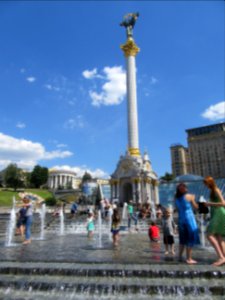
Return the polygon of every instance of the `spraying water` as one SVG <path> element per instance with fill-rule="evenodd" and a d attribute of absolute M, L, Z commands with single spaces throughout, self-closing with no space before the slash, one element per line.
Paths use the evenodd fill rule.
<path fill-rule="evenodd" d="M 101 249 L 102 245 L 102 221 L 101 210 L 98 210 L 98 245 Z"/>
<path fill-rule="evenodd" d="M 111 232 L 112 222 L 113 208 L 111 205 L 108 213 L 109 213 L 108 229 L 108 233 L 109 239 L 111 241 L 112 240 L 112 236 Z"/>
<path fill-rule="evenodd" d="M 10 219 L 7 227 L 6 240 L 7 238 L 5 245 L 7 246 L 11 246 L 12 244 L 12 242 L 14 234 L 16 223 L 16 207 L 15 209 L 16 202 L 15 195 L 13 198 L 13 204 L 10 214 Z"/>
<path fill-rule="evenodd" d="M 122 222 L 126 220 L 127 218 L 127 203 L 125 202 L 123 206 L 122 217 Z"/>
<path fill-rule="evenodd" d="M 41 207 L 40 213 L 41 223 L 40 238 L 42 241 L 44 238 L 44 233 L 45 223 L 46 209 L 46 205 L 44 202 Z"/>
<path fill-rule="evenodd" d="M 64 233 L 64 218 L 63 207 L 61 207 L 60 212 L 60 235 L 63 235 Z"/>
<path fill-rule="evenodd" d="M 151 215 L 151 219 L 155 221 L 156 219 L 156 211 L 155 204 L 154 200 L 152 200 L 151 205 L 151 211 L 152 209 Z"/>
<path fill-rule="evenodd" d="M 200 214 L 200 229 L 201 243 L 202 247 L 206 248 L 205 247 L 205 232 L 204 219 L 204 215 L 202 214 Z M 202 196 L 200 196 L 199 202 L 202 203 L 206 201 L 204 197 Z"/>

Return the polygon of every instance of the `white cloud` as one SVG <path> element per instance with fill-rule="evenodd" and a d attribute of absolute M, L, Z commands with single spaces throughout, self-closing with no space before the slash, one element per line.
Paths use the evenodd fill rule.
<path fill-rule="evenodd" d="M 74 118 L 72 118 L 68 120 L 64 123 L 64 128 L 68 129 L 83 128 L 85 125 L 85 123 L 82 116 L 80 115 L 79 115 Z"/>
<path fill-rule="evenodd" d="M 102 79 L 103 77 L 106 82 L 101 86 L 101 92 L 99 93 L 90 89 L 89 94 L 92 100 L 92 105 L 94 106 L 107 105 L 117 105 L 121 103 L 124 99 L 124 97 L 126 93 L 126 74 L 122 67 L 123 66 L 115 66 L 113 67 L 105 67 L 103 70 L 104 76 L 105 77 L 101 76 Z"/>
<path fill-rule="evenodd" d="M 60 87 L 54 86 L 50 84 L 45 84 L 44 87 L 49 90 L 58 92 L 62 89 Z"/>
<path fill-rule="evenodd" d="M 225 118 L 225 100 L 214 105 L 212 105 L 205 110 L 201 115 L 203 117 L 212 121 L 224 120 Z"/>
<path fill-rule="evenodd" d="M 152 76 L 150 80 L 150 84 L 153 85 L 157 83 L 158 83 L 158 79 L 153 76 Z"/>
<path fill-rule="evenodd" d="M 94 79 L 92 78 L 96 77 L 97 73 L 97 68 L 93 68 L 95 69 L 88 71 L 90 70 L 86 70 L 82 72 L 82 75 L 87 79 Z"/>
<path fill-rule="evenodd" d="M 10 163 L 16 163 L 20 167 L 32 168 L 38 161 L 43 160 L 49 160 L 57 158 L 64 158 L 73 155 L 73 153 L 69 151 L 60 151 L 58 150 L 47 152 L 42 144 L 23 139 L 19 139 L 0 133 L 0 158 L 1 156 L 0 164 L 0 168 L 4 168 Z"/>
<path fill-rule="evenodd" d="M 32 76 L 28 77 L 27 76 L 26 80 L 31 83 L 35 82 L 36 80 L 36 78 Z"/>
<path fill-rule="evenodd" d="M 74 106 L 75 105 L 75 101 L 71 100 L 69 100 L 68 103 L 70 106 Z"/>
<path fill-rule="evenodd" d="M 44 153 L 44 157 L 43 159 L 49 160 L 57 158 L 63 158 L 68 157 L 72 155 L 72 152 L 68 151 L 65 151 L 55 150 L 50 152 L 46 152 Z"/>
<path fill-rule="evenodd" d="M 109 175 L 105 172 L 103 170 L 99 169 L 92 170 L 88 168 L 85 166 L 79 166 L 81 167 L 76 166 L 72 167 L 67 165 L 57 166 L 59 165 L 55 166 L 51 169 L 62 170 L 72 171 L 76 173 L 78 177 L 82 177 L 86 171 L 87 172 L 94 178 L 109 178 Z"/>
<path fill-rule="evenodd" d="M 67 144 L 66 144 L 60 143 L 62 144 L 57 144 L 56 147 L 59 148 L 63 148 L 67 147 Z"/>
<path fill-rule="evenodd" d="M 26 127 L 26 124 L 22 122 L 18 122 L 16 125 L 16 127 L 22 129 Z"/>

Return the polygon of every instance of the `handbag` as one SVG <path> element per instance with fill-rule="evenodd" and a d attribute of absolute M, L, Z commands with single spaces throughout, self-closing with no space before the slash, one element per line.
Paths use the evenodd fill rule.
<path fill-rule="evenodd" d="M 207 206 L 205 206 L 205 202 L 201 202 L 197 203 L 199 204 L 199 210 L 198 208 L 199 214 L 208 214 L 209 212 L 209 210 Z"/>

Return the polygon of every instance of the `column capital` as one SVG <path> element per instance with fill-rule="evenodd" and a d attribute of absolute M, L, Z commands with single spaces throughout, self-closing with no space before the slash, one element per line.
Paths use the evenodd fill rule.
<path fill-rule="evenodd" d="M 128 150 L 130 155 L 133 156 L 140 156 L 140 152 L 139 148 L 129 148 Z"/>
<path fill-rule="evenodd" d="M 111 179 L 110 182 L 111 185 L 116 184 L 120 183 L 119 182 L 119 179 Z"/>
<path fill-rule="evenodd" d="M 140 50 L 140 49 L 136 44 L 133 39 L 130 39 L 128 38 L 125 44 L 124 44 L 119 47 L 123 50 L 125 57 L 134 56 L 138 55 L 137 54 Z"/>

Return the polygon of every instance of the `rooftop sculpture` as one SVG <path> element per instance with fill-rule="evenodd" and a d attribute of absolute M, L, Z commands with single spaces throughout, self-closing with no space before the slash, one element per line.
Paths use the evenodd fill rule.
<path fill-rule="evenodd" d="M 139 13 L 138 12 L 136 13 L 130 13 L 126 14 L 123 18 L 123 20 L 120 24 L 120 26 L 124 26 L 126 28 L 127 38 L 133 39 L 133 29 L 137 19 L 139 17 Z"/>

